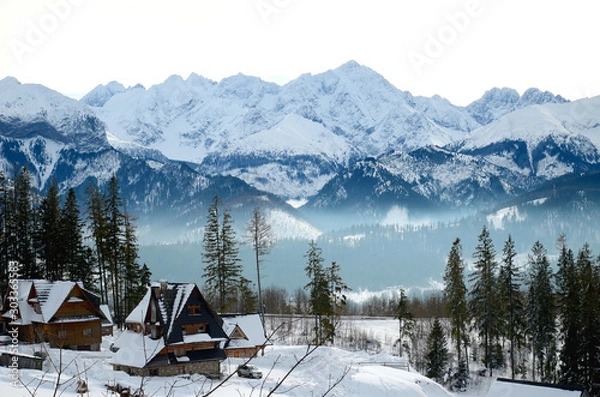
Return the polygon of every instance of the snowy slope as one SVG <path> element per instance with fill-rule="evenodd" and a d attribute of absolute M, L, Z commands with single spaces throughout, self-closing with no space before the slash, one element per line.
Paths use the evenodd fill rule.
<path fill-rule="evenodd" d="M 511 112 L 534 104 L 555 103 L 563 103 L 568 101 L 559 95 L 555 95 L 547 91 L 543 92 L 539 89 L 533 88 L 528 89 L 521 97 L 516 90 L 509 88 L 493 88 L 485 93 L 481 98 L 475 101 L 466 107 L 467 112 L 481 125 L 485 125 Z"/>
<path fill-rule="evenodd" d="M 465 110 L 437 97 L 429 101 L 399 90 L 371 69 L 352 61 L 336 69 L 315 75 L 305 74 L 283 86 L 265 82 L 255 77 L 238 75 L 226 78 L 217 83 L 192 74 L 185 80 L 178 76 L 171 76 L 164 82 L 146 89 L 139 87 L 115 93 L 102 105 L 94 108 L 114 136 L 121 141 L 131 141 L 162 152 L 168 158 L 206 164 L 211 172 L 236 175 L 256 187 L 291 198 L 305 197 L 316 193 L 332 175 L 356 157 L 376 156 L 393 149 L 410 150 L 431 144 L 442 145 L 449 144 L 479 125 Z M 300 172 L 303 182 L 298 184 L 295 173 L 287 172 L 301 157 L 314 165 L 312 172 Z M 243 167 L 231 161 L 236 156 L 247 159 L 251 158 L 262 159 L 259 164 L 251 163 Z M 275 155 L 275 161 L 267 164 L 264 160 Z M 288 142 L 273 138 L 277 133 Z M 227 167 L 210 168 L 216 164 L 223 164 Z M 318 140 L 309 142 L 316 133 Z M 285 149 L 286 143 L 294 146 Z M 102 101 L 88 103 L 98 105 Z"/>
<path fill-rule="evenodd" d="M 2 135 L 8 138 L 20 139 L 41 137 L 53 140 L 80 151 L 94 151 L 108 146 L 105 134 L 105 126 L 96 116 L 94 112 L 86 106 L 57 92 L 43 86 L 35 84 L 22 84 L 12 77 L 8 77 L 0 80 L 0 128 L 2 128 Z M 29 128 L 20 128 L 29 124 Z"/>
<path fill-rule="evenodd" d="M 126 90 L 124 86 L 116 81 L 113 81 L 105 85 L 101 84 L 97 86 L 90 92 L 80 99 L 80 102 L 84 103 L 90 106 L 99 107 L 103 106 L 111 97 L 118 93 L 122 92 Z"/>
<path fill-rule="evenodd" d="M 240 215 L 239 221 L 244 223 L 255 202 L 259 200 L 264 209 L 271 211 L 278 232 L 287 237 L 317 236 L 319 232 L 300 218 L 291 207 L 277 197 L 268 195 L 249 186 L 239 179 L 228 177 L 211 177 L 184 164 L 168 159 L 159 151 L 134 142 L 128 142 L 114 136 L 96 116 L 94 111 L 83 103 L 66 97 L 41 85 L 21 84 L 15 78 L 0 79 L 0 168 L 11 177 L 20 167 L 26 167 L 32 175 L 32 187 L 43 195 L 52 180 L 56 180 L 61 194 L 65 194 L 69 188 L 74 188 L 79 199 L 83 202 L 85 189 L 93 182 L 101 187 L 116 174 L 127 210 L 139 217 L 140 235 L 144 241 L 178 240 L 188 238 L 190 232 L 195 232 L 203 226 L 202 215 L 216 193 L 227 203 L 231 202 Z M 134 87 L 126 92 L 141 92 L 144 88 Z M 202 84 L 202 79 L 191 78 L 195 85 Z M 318 134 L 306 139 L 318 139 Z"/>
<path fill-rule="evenodd" d="M 385 359 L 371 356 L 363 352 L 349 352 L 334 348 L 323 347 L 318 349 L 308 360 L 298 366 L 283 383 L 277 394 L 288 397 L 300 397 L 325 394 L 331 382 L 343 377 L 340 383 L 328 394 L 333 396 L 424 397 L 447 397 L 451 395 L 442 386 L 417 373 L 383 366 L 375 362 L 369 365 L 369 361 Z M 65 368 L 61 376 L 62 381 L 58 391 L 60 395 L 67 397 L 78 396 L 76 379 L 82 378 L 87 381 L 90 397 L 108 396 L 106 384 L 130 387 L 135 392 L 142 384 L 146 395 L 173 395 L 187 397 L 202 395 L 216 386 L 221 380 L 210 380 L 200 375 L 165 377 L 148 377 L 144 379 L 113 370 L 109 363 L 113 354 L 108 349 L 111 338 L 105 338 L 101 352 L 79 352 L 64 350 L 60 362 L 58 349 L 50 349 L 51 359 L 56 363 L 62 362 Z M 252 361 L 264 373 L 264 379 L 249 379 L 233 376 L 211 395 L 218 397 L 228 397 L 234 395 L 248 396 L 252 395 L 261 396 L 267 395 L 305 352 L 307 346 L 274 346 L 266 348 L 264 356 L 258 357 Z M 59 375 L 47 360 L 44 366 L 44 371 L 28 370 L 19 371 L 20 378 L 39 397 L 54 396 L 54 385 Z M 10 368 L 0 367 L 0 394 L 20 397 L 30 395 L 20 382 L 16 388 L 12 384 Z M 222 369 L 226 375 L 233 372 L 244 360 L 231 358 L 222 363 Z M 32 355 L 35 349 L 40 349 L 39 345 L 20 345 L 19 352 Z M 387 357 L 387 361 L 393 361 L 394 357 Z M 347 368 L 349 373 L 342 376 Z"/>
<path fill-rule="evenodd" d="M 488 161 L 526 175 L 538 176 L 547 180 L 572 172 L 583 172 L 590 169 L 595 169 L 600 162 L 600 97 L 560 104 L 534 105 L 512 112 L 489 124 L 471 132 L 470 136 L 454 146 L 461 152 L 485 156 Z"/>

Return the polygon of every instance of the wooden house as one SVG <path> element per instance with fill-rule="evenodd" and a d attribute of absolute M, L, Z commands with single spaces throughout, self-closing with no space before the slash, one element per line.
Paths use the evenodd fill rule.
<path fill-rule="evenodd" d="M 244 358 L 249 358 L 259 354 L 264 354 L 264 348 L 270 344 L 265 334 L 264 326 L 258 313 L 253 314 L 233 315 L 222 315 L 224 325 L 224 329 L 228 337 L 228 341 L 224 345 L 224 349 L 227 357 Z"/>
<path fill-rule="evenodd" d="M 191 283 L 174 283 L 160 282 L 152 285 L 136 308 L 126 318 L 126 329 L 114 343 L 115 353 L 111 361 L 115 370 L 121 370 L 131 374 L 143 376 L 169 376 L 180 374 L 198 373 L 210 376 L 220 376 L 220 364 L 226 357 L 221 345 L 228 340 L 222 326 L 222 320 L 210 307 L 196 285 Z"/>
<path fill-rule="evenodd" d="M 105 316 L 99 307 L 99 297 L 89 291 L 85 290 L 81 284 L 70 281 L 20 280 L 9 285 L 9 289 L 3 305 L 2 318 L 9 330 L 17 326 L 19 340 L 25 342 L 49 342 L 51 347 L 59 347 L 76 350 L 88 350 L 99 351 L 102 340 L 102 322 L 107 320 Z"/>

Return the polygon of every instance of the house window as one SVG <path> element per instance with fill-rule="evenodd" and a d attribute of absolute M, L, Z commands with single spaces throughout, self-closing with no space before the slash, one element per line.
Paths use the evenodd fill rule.
<path fill-rule="evenodd" d="M 177 366 L 177 374 L 185 374 L 185 367 L 183 366 Z"/>
<path fill-rule="evenodd" d="M 188 306 L 188 314 L 191 315 L 200 315 L 201 313 L 201 306 L 199 305 L 192 305 Z"/>
<path fill-rule="evenodd" d="M 63 339 L 63 340 L 67 338 L 67 331 L 65 330 L 59 330 L 58 333 L 58 339 Z"/>
<path fill-rule="evenodd" d="M 198 333 L 207 333 L 208 331 L 208 324 L 203 323 L 198 325 Z"/>
<path fill-rule="evenodd" d="M 176 357 L 184 356 L 186 353 L 185 348 L 175 348 L 173 352 Z"/>
<path fill-rule="evenodd" d="M 92 329 L 90 328 L 85 328 L 87 329 L 83 329 L 82 333 L 84 337 L 91 337 L 92 335 Z"/>

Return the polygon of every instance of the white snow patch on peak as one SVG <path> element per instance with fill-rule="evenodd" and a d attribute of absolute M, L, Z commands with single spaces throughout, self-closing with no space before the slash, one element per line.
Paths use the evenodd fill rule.
<path fill-rule="evenodd" d="M 347 158 L 352 149 L 345 139 L 328 130 L 322 125 L 295 114 L 287 114 L 274 127 L 264 130 L 232 143 L 226 152 L 243 153 L 266 152 L 275 156 L 282 155 L 298 155 L 311 154 L 320 155 L 341 161 Z"/>

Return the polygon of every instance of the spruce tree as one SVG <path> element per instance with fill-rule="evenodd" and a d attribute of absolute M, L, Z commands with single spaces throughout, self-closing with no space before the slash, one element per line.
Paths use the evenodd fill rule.
<path fill-rule="evenodd" d="M 61 233 L 62 224 L 61 219 L 61 213 L 58 188 L 56 180 L 53 180 L 49 188 L 46 196 L 42 201 L 40 208 L 40 230 L 38 234 L 40 241 L 40 261 L 43 265 L 44 273 L 44 277 L 48 280 L 62 280 L 65 276 L 65 272 L 62 254 L 62 246 L 65 240 Z"/>
<path fill-rule="evenodd" d="M 405 293 L 404 289 L 401 289 L 399 298 L 395 309 L 394 318 L 398 320 L 398 337 L 397 341 L 398 349 L 398 354 L 401 358 L 403 356 L 404 338 L 412 336 L 412 331 L 414 327 L 414 320 L 412 312 L 409 309 L 409 299 Z"/>
<path fill-rule="evenodd" d="M 432 329 L 428 336 L 427 341 L 426 366 L 426 376 L 439 382 L 443 382 L 444 375 L 449 353 L 447 347 L 447 343 L 445 335 L 439 319 L 435 318 Z"/>
<path fill-rule="evenodd" d="M 557 350 L 552 346 L 555 342 L 555 311 L 552 281 L 553 276 L 545 249 L 538 240 L 533 246 L 528 258 L 529 275 L 528 280 L 527 312 L 528 332 L 531 338 L 531 345 L 533 353 L 533 377 L 535 381 L 536 369 L 535 359 L 537 359 L 537 371 L 541 376 L 542 381 L 550 381 L 554 374 L 546 371 L 548 361 L 554 361 L 553 353 Z"/>
<path fill-rule="evenodd" d="M 125 212 L 124 216 L 125 222 L 125 230 L 123 248 L 124 273 L 123 286 L 123 293 L 122 293 L 124 304 L 123 311 L 126 315 L 131 312 L 143 297 L 150 282 L 151 273 L 146 265 L 142 268 L 138 261 L 138 245 L 135 226 L 134 224 L 135 218 L 130 214 Z"/>
<path fill-rule="evenodd" d="M 577 258 L 576 265 L 580 273 L 581 309 L 581 320 L 579 332 L 580 347 L 579 345 L 580 369 L 579 382 L 592 391 L 592 395 L 600 395 L 600 391 L 593 390 L 598 382 L 595 378 L 596 374 L 600 367 L 600 268 L 592 256 L 588 243 L 585 243 L 578 253 Z"/>
<path fill-rule="evenodd" d="M 86 248 L 83 242 L 84 235 L 83 232 L 84 224 L 81 218 L 79 207 L 74 189 L 70 187 L 64 205 L 61 211 L 60 219 L 61 225 L 60 229 L 61 243 L 60 257 L 65 269 L 66 277 L 70 280 L 83 282 L 84 286 L 89 289 L 94 290 L 95 278 L 92 258 L 86 254 Z"/>
<path fill-rule="evenodd" d="M 229 211 L 221 209 L 222 203 L 218 196 L 215 196 L 212 204 L 208 210 L 207 222 L 204 229 L 202 259 L 205 264 L 203 276 L 205 280 L 205 291 L 210 300 L 216 303 L 218 312 L 227 312 L 236 306 L 238 298 L 237 290 L 242 285 L 247 285 L 243 278 L 235 232 L 233 228 L 233 221 Z"/>
<path fill-rule="evenodd" d="M 509 234 L 503 249 L 503 254 L 499 277 L 499 288 L 502 306 L 502 328 L 504 336 L 509 340 L 509 356 L 511 371 L 511 378 L 515 379 L 516 362 L 518 350 L 524 342 L 522 335 L 525 327 L 523 320 L 525 312 L 521 288 L 523 277 L 519 268 L 515 261 L 516 254 L 514 242 Z"/>
<path fill-rule="evenodd" d="M 313 239 L 309 244 L 309 249 L 305 255 L 307 262 L 305 269 L 309 281 L 304 288 L 309 290 L 309 304 L 311 308 L 311 313 L 314 315 L 315 323 L 314 329 L 315 335 L 313 342 L 318 345 L 324 343 L 333 339 L 334 329 L 334 325 L 330 320 L 329 316 L 333 311 L 329 286 L 326 273 L 323 265 L 322 250 Z"/>
<path fill-rule="evenodd" d="M 330 315 L 330 322 L 334 324 L 338 323 L 340 318 L 343 313 L 344 308 L 347 304 L 347 300 L 346 291 L 351 290 L 343 280 L 340 274 L 341 270 L 341 266 L 335 261 L 333 261 L 330 266 L 325 269 L 327 279 L 329 286 L 332 303 L 331 304 L 332 311 Z M 332 337 L 336 335 L 333 333 Z"/>
<path fill-rule="evenodd" d="M 99 277 L 99 287 L 101 298 L 101 303 L 105 304 L 108 303 L 108 283 L 107 254 L 108 217 L 105 211 L 105 199 L 97 186 L 90 183 L 86 189 L 87 216 L 92 239 L 95 247 L 94 251 L 98 277 Z"/>
<path fill-rule="evenodd" d="M 11 226 L 11 241 L 14 245 L 11 250 L 14 254 L 13 259 L 17 261 L 21 267 L 21 277 L 27 279 L 33 279 L 43 277 L 42 273 L 36 264 L 33 246 L 33 209 L 31 197 L 31 174 L 24 166 L 17 175 L 15 180 L 13 198 L 11 209 L 14 214 L 13 223 Z"/>
<path fill-rule="evenodd" d="M 558 241 L 559 254 L 557 266 L 558 268 L 556 275 L 557 297 L 557 307 L 560 320 L 559 324 L 562 341 L 560 352 L 560 370 L 559 379 L 560 383 L 570 385 L 578 385 L 580 378 L 579 356 L 580 348 L 580 339 L 579 334 L 582 320 L 581 315 L 582 304 L 581 299 L 581 281 L 578 269 L 576 265 L 573 251 L 567 247 L 565 236 L 562 234 Z"/>
<path fill-rule="evenodd" d="M 499 332 L 498 328 L 499 310 L 499 302 L 496 273 L 498 265 L 495 258 L 495 249 L 488 230 L 485 226 L 478 238 L 478 244 L 473 255 L 475 260 L 473 272 L 469 275 L 469 280 L 472 286 L 469 295 L 469 300 L 468 305 L 476 328 L 482 341 L 484 353 L 483 360 L 484 365 L 490 370 L 490 376 L 494 365 L 494 347 L 497 341 Z"/>
<path fill-rule="evenodd" d="M 450 319 L 451 327 L 451 334 L 455 342 L 457 360 L 460 366 L 461 361 L 467 358 L 466 350 L 468 343 L 468 333 L 467 328 L 469 320 L 469 316 L 467 308 L 467 290 L 464 279 L 464 262 L 462 258 L 462 248 L 460 239 L 458 237 L 453 243 L 447 261 L 444 276 L 444 289 L 443 294 L 445 309 L 447 314 Z M 465 354 L 462 353 L 464 347 Z"/>
<path fill-rule="evenodd" d="M 113 174 L 108 185 L 108 190 L 105 195 L 104 204 L 105 206 L 104 211 L 106 218 L 106 238 L 104 259 L 106 260 L 112 297 L 112 301 L 116 324 L 120 327 L 123 325 L 126 315 L 123 309 L 123 303 L 122 283 L 124 275 L 124 271 L 123 250 L 125 234 L 125 217 L 122 210 L 123 204 L 120 192 L 120 188 L 116 175 Z"/>

